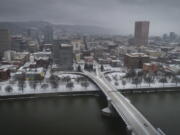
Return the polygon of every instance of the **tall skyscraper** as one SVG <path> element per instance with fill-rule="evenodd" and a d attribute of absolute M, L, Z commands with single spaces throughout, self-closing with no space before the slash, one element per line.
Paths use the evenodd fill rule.
<path fill-rule="evenodd" d="M 53 43 L 53 29 L 51 25 L 47 25 L 46 27 L 45 25 L 44 32 L 44 43 Z"/>
<path fill-rule="evenodd" d="M 139 22 L 135 22 L 135 40 L 134 38 L 135 45 L 141 46 L 142 45 L 147 45 L 148 43 L 149 32 L 149 28 L 150 22 L 148 21 L 137 21 Z"/>
<path fill-rule="evenodd" d="M 31 27 L 33 28 L 28 28 L 27 31 L 27 35 L 28 37 L 33 39 L 34 40 L 38 40 L 39 38 L 39 36 L 38 29 L 36 28 Z"/>
<path fill-rule="evenodd" d="M 175 41 L 177 37 L 177 34 L 174 32 L 170 32 L 169 37 L 170 41 Z"/>
<path fill-rule="evenodd" d="M 72 70 L 73 68 L 73 46 L 69 44 L 64 43 L 63 41 L 57 40 L 55 42 L 54 40 L 53 53 L 53 60 L 55 65 L 56 63 L 58 70 Z"/>
<path fill-rule="evenodd" d="M 2 59 L 3 55 L 6 50 L 10 50 L 10 38 L 9 31 L 6 29 L 0 29 L 0 59 Z"/>

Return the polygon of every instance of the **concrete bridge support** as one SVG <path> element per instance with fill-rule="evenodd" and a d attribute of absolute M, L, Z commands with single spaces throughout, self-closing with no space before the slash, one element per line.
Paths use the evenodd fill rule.
<path fill-rule="evenodd" d="M 112 111 L 112 107 L 111 100 L 112 99 L 108 98 L 107 99 L 108 106 L 107 107 L 102 109 L 102 113 L 106 116 L 111 116 L 113 112 Z"/>

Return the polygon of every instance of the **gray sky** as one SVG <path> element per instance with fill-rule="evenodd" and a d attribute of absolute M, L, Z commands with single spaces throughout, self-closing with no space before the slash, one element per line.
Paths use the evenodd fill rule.
<path fill-rule="evenodd" d="M 53 23 L 64 24 L 92 25 L 95 25 L 110 28 L 117 32 L 121 34 L 133 34 L 134 28 L 134 22 L 141 20 L 148 20 L 151 22 L 150 29 L 150 35 L 158 35 L 167 32 L 174 31 L 180 34 L 180 0 L 0 0 L 0 21 L 17 21 L 38 20 L 42 20 L 49 21 Z"/>

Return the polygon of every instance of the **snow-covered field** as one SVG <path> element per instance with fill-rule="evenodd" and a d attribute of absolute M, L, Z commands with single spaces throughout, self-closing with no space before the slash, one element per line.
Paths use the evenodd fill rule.
<path fill-rule="evenodd" d="M 153 83 L 148 83 L 143 80 L 142 81 L 142 82 L 136 85 L 137 84 L 133 84 L 131 79 L 125 78 L 124 77 L 126 73 L 120 72 L 114 72 L 112 73 L 106 74 L 106 77 L 111 84 L 116 88 L 120 90 L 127 89 L 134 89 L 149 88 L 157 88 L 172 87 L 180 87 L 180 83 L 178 83 L 172 82 L 172 79 L 167 79 L 167 82 L 163 84 L 163 83 L 158 81 L 158 77 L 157 79 L 156 77 Z M 123 84 L 123 79 L 126 82 L 124 83 Z"/>
<path fill-rule="evenodd" d="M 119 67 L 113 67 L 108 64 L 104 64 L 103 67 L 104 65 L 104 70 L 107 71 L 120 71 L 125 70 L 123 68 Z"/>
<path fill-rule="evenodd" d="M 41 83 L 39 82 L 34 85 L 29 82 L 31 81 L 25 81 L 24 86 L 22 91 L 22 87 L 20 87 L 17 81 L 15 82 L 8 81 L 2 82 L 0 82 L 0 95 L 2 96 L 9 95 L 13 95 L 30 94 L 48 93 L 63 92 L 72 92 L 89 91 L 97 91 L 98 89 L 96 85 L 91 82 L 92 81 L 87 80 L 88 84 L 86 86 L 82 85 L 82 81 L 78 82 L 76 81 L 78 77 L 83 77 L 79 75 L 67 74 L 61 74 L 57 76 L 61 78 L 69 76 L 70 78 L 70 82 L 73 83 L 73 86 L 68 87 L 67 84 L 69 82 L 65 82 L 61 80 L 56 84 L 56 87 L 53 87 L 51 83 L 48 80 L 48 78 L 45 78 Z M 46 77 L 50 77 L 48 72 Z M 12 89 L 8 90 L 10 89 L 6 88 L 10 86 Z"/>

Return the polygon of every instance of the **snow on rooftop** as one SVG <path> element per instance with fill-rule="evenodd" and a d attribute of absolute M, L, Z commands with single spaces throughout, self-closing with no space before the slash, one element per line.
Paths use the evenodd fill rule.
<path fill-rule="evenodd" d="M 125 54 L 131 57 L 149 57 L 149 56 L 143 53 L 127 53 L 129 54 Z"/>
<path fill-rule="evenodd" d="M 61 47 L 72 47 L 72 45 L 68 44 L 61 44 Z"/>

